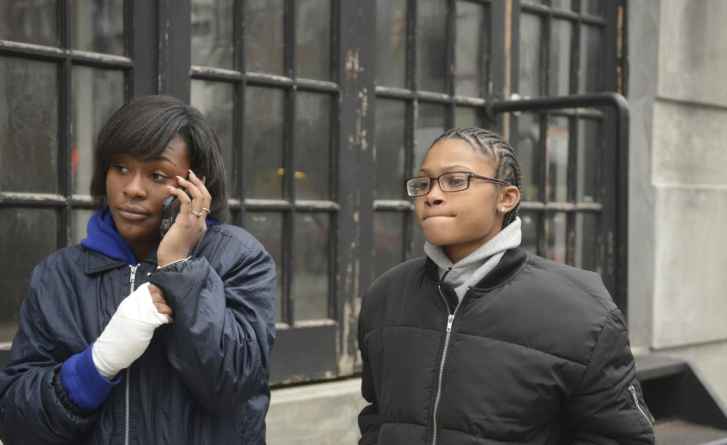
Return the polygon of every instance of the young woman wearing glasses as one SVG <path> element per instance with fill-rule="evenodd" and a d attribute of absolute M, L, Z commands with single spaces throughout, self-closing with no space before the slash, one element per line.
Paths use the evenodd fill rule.
<path fill-rule="evenodd" d="M 520 169 L 513 149 L 495 133 L 476 128 L 449 130 L 434 141 L 422 163 L 417 176 L 406 181 L 406 191 L 415 202 L 416 217 L 426 237 L 425 257 L 408 261 L 381 275 L 364 296 L 359 325 L 359 343 L 363 360 L 362 393 L 369 404 L 360 413 L 361 444 L 650 444 L 654 442 L 652 420 L 637 381 L 624 320 L 597 274 L 558 264 L 528 253 L 521 245 L 521 220 L 516 216 L 520 197 Z"/>

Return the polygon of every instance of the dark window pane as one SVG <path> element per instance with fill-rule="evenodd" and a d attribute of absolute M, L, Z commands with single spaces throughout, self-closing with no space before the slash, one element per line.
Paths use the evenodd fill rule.
<path fill-rule="evenodd" d="M 542 88 L 541 81 L 542 77 L 541 68 L 541 43 L 543 39 L 542 30 L 542 22 L 539 17 L 531 14 L 522 14 L 520 26 L 519 69 L 519 89 L 518 93 L 523 96 L 533 97 L 542 95 Z"/>
<path fill-rule="evenodd" d="M 566 263 L 567 232 L 566 215 L 565 213 L 560 212 L 553 214 L 546 215 L 545 236 L 545 249 L 544 256 L 557 262 Z"/>
<path fill-rule="evenodd" d="M 330 79 L 331 27 L 331 9 L 330 0 L 298 0 L 295 2 L 296 12 L 296 72 L 298 77 L 326 80 Z"/>
<path fill-rule="evenodd" d="M 124 0 L 75 0 L 70 2 L 73 12 L 72 43 L 73 48 L 82 50 L 121 55 L 125 54 L 124 21 Z"/>
<path fill-rule="evenodd" d="M 600 200 L 599 191 L 600 187 L 601 161 L 603 152 L 601 130 L 601 126 L 600 121 L 590 120 L 579 120 L 578 139 L 577 196 L 578 201 L 587 202 L 597 202 Z"/>
<path fill-rule="evenodd" d="M 221 146 L 225 171 L 226 190 L 229 197 L 237 197 L 239 188 L 237 181 L 233 180 L 235 171 L 234 142 L 234 108 L 235 88 L 233 84 L 198 80 L 191 80 L 191 104 L 203 114 L 218 137 Z"/>
<path fill-rule="evenodd" d="M 90 186 L 93 169 L 94 148 L 99 131 L 113 112 L 123 105 L 125 93 L 123 72 L 97 69 L 81 66 L 74 66 L 72 74 L 73 82 L 72 86 L 73 116 L 71 167 L 73 194 L 90 194 Z"/>
<path fill-rule="evenodd" d="M 91 217 L 94 211 L 86 209 L 78 209 L 72 211 L 71 225 L 72 233 L 72 244 L 77 244 L 86 237 L 87 233 L 87 225 L 88 221 Z"/>
<path fill-rule="evenodd" d="M 0 109 L 0 165 L 0 191 L 42 192 L 54 193 L 58 191 L 58 148 L 57 143 L 58 123 L 57 119 L 58 105 L 57 70 L 54 64 L 11 58 L 0 58 L 0 101 L 3 105 Z M 32 172 L 32 174 L 20 174 L 20 172 Z"/>
<path fill-rule="evenodd" d="M 573 7 L 572 0 L 552 0 L 552 6 L 556 8 L 565 9 L 570 9 Z M 603 1 L 601 0 L 596 0 L 599 1 Z"/>
<path fill-rule="evenodd" d="M 406 0 L 377 0 L 377 46 L 376 50 L 377 64 L 377 85 L 402 87 L 406 86 L 405 73 L 406 51 L 407 47 L 406 43 L 407 15 Z"/>
<path fill-rule="evenodd" d="M 601 273 L 602 269 L 600 262 L 600 255 L 601 249 L 599 235 L 601 233 L 600 226 L 600 218 L 598 214 L 584 213 L 580 213 L 576 215 L 576 265 L 581 268 Z"/>
<path fill-rule="evenodd" d="M 549 182 L 547 190 L 547 196 L 549 201 L 556 201 L 565 202 L 568 198 L 567 180 L 568 168 L 568 147 L 569 135 L 568 118 L 564 117 L 549 117 L 546 143 L 547 145 L 547 154 Z"/>
<path fill-rule="evenodd" d="M 329 268 L 330 216 L 325 213 L 300 213 L 295 215 L 295 256 L 293 261 L 294 273 L 293 279 L 292 300 L 294 308 L 295 321 L 328 318 Z"/>
<path fill-rule="evenodd" d="M 489 36 L 489 25 L 488 12 L 483 5 L 461 1 L 457 3 L 456 32 L 456 47 L 454 80 L 456 94 L 466 96 L 482 96 L 483 73 L 487 70 L 487 56 Z"/>
<path fill-rule="evenodd" d="M 420 167 L 426 153 L 434 140 L 444 132 L 446 123 L 446 117 L 447 107 L 442 105 L 421 103 L 419 105 L 417 122 L 415 130 L 415 148 L 413 168 L 412 174 L 416 174 Z"/>
<path fill-rule="evenodd" d="M 601 91 L 603 88 L 603 66 L 602 62 L 603 58 L 602 49 L 602 30 L 598 28 L 589 26 L 581 26 L 580 51 L 580 60 L 581 66 L 579 78 L 579 92 L 588 92 Z"/>
<path fill-rule="evenodd" d="M 234 66 L 234 0 L 191 0 L 191 64 L 232 69 Z"/>
<path fill-rule="evenodd" d="M 409 215 L 409 221 L 410 243 L 407 258 L 411 258 L 424 256 L 424 244 L 426 239 L 422 230 L 413 212 Z"/>
<path fill-rule="evenodd" d="M 331 153 L 330 142 L 330 120 L 332 105 L 331 97 L 327 95 L 307 93 L 299 93 L 297 97 L 297 106 L 295 150 L 295 161 L 296 165 L 295 174 L 296 199 L 330 199 L 330 188 L 330 157 Z"/>
<path fill-rule="evenodd" d="M 283 126 L 285 94 L 283 90 L 267 88 L 248 87 L 246 91 L 246 100 L 244 139 L 244 171 L 245 193 L 247 198 L 261 198 L 280 199 L 283 195 L 283 179 L 284 173 L 282 160 L 283 152 L 284 130 Z"/>
<path fill-rule="evenodd" d="M 0 7 L 0 39 L 54 46 L 58 46 L 57 13 L 57 0 L 36 0 L 34 1 L 4 1 Z"/>
<path fill-rule="evenodd" d="M 0 282 L 0 336 L 0 342 L 10 341 L 17 328 L 18 313 L 20 305 L 26 294 L 31 272 L 34 266 L 42 259 L 57 248 L 57 215 L 55 210 L 48 210 L 5 208 L 0 208 L 0 253 L 0 268 L 3 272 L 3 278 Z"/>
<path fill-rule="evenodd" d="M 534 254 L 538 254 L 538 233 L 541 222 L 541 214 L 527 211 L 520 211 L 519 213 L 522 223 L 522 241 L 521 246 L 528 250 L 530 252 Z"/>
<path fill-rule="evenodd" d="M 552 25 L 553 40 L 551 45 L 550 68 L 550 91 L 551 95 L 568 95 L 570 90 L 570 67 L 573 26 L 571 22 L 563 20 L 553 20 Z"/>
<path fill-rule="evenodd" d="M 581 7 L 583 12 L 593 15 L 599 16 L 603 15 L 604 11 L 604 0 L 581 0 Z"/>
<path fill-rule="evenodd" d="M 276 264 L 277 280 L 277 296 L 278 300 L 277 313 L 277 321 L 283 321 L 283 316 L 281 308 L 283 297 L 282 284 L 284 275 L 282 258 L 283 246 L 283 213 L 261 212 L 252 212 L 248 211 L 245 215 L 244 225 L 247 230 L 260 241 L 268 252 L 273 258 Z"/>
<path fill-rule="evenodd" d="M 284 0 L 246 0 L 245 5 L 245 58 L 247 71 L 262 72 L 277 74 L 284 74 Z"/>
<path fill-rule="evenodd" d="M 374 266 L 374 274 L 377 277 L 392 267 L 400 263 L 403 259 L 403 255 L 404 213 L 398 212 L 376 212 L 374 218 L 375 251 Z"/>
<path fill-rule="evenodd" d="M 540 125 L 540 120 L 539 115 L 529 114 L 522 114 L 514 118 L 515 122 L 516 134 L 514 139 L 515 143 L 514 147 L 516 151 L 521 169 L 521 192 L 523 201 L 536 201 L 540 200 L 540 190 L 542 185 L 541 164 L 542 155 L 540 147 L 540 140 L 541 136 Z"/>
<path fill-rule="evenodd" d="M 439 0 L 420 0 L 417 4 L 417 68 L 419 84 L 418 88 L 422 90 L 444 92 L 446 88 L 446 50 L 447 40 L 446 36 L 447 2 Z"/>
<path fill-rule="evenodd" d="M 376 116 L 376 144 L 375 148 L 376 166 L 376 199 L 401 199 L 404 195 L 403 183 L 405 179 L 405 124 L 406 102 L 394 100 L 377 99 Z"/>
<path fill-rule="evenodd" d="M 455 111 L 455 127 L 463 128 L 476 127 L 481 127 L 481 121 L 479 115 L 479 110 L 475 108 L 465 107 L 457 107 Z"/>

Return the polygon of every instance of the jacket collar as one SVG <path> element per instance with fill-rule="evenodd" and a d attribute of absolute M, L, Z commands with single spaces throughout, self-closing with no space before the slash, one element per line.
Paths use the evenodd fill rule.
<path fill-rule="evenodd" d="M 516 274 L 525 264 L 527 260 L 528 254 L 527 250 L 522 247 L 517 247 L 506 251 L 499 263 L 494 269 L 471 289 L 476 292 L 483 292 L 501 286 Z M 445 286 L 445 284 L 440 281 L 438 267 L 431 259 L 427 258 L 425 265 L 425 274 L 435 283 Z"/>

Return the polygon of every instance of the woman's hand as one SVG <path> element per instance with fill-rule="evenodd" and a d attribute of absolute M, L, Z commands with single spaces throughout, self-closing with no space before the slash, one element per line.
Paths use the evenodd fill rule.
<path fill-rule="evenodd" d="M 158 313 L 168 316 L 171 319 L 173 316 L 173 311 L 168 305 L 164 297 L 163 291 L 159 288 L 153 284 L 149 284 L 149 289 L 151 296 L 152 301 Z"/>
<path fill-rule="evenodd" d="M 159 266 L 163 266 L 172 262 L 186 258 L 203 236 L 207 228 L 206 219 L 211 204 L 212 198 L 203 182 L 190 169 L 189 174 L 189 181 L 177 175 L 177 181 L 182 188 L 168 187 L 170 194 L 176 196 L 180 203 L 180 211 L 171 227 L 161 241 L 157 253 L 157 261 Z"/>

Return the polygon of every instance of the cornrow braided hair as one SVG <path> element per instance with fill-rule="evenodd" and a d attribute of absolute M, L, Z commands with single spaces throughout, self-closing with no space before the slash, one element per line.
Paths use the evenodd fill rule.
<path fill-rule="evenodd" d="M 430 147 L 442 140 L 451 139 L 459 139 L 465 141 L 474 149 L 494 160 L 496 164 L 496 169 L 495 178 L 502 180 L 520 189 L 521 181 L 521 170 L 514 149 L 504 139 L 494 132 L 485 129 L 474 127 L 468 128 L 454 128 L 447 131 L 434 140 Z M 515 220 L 518 214 L 519 204 L 504 216 L 503 227 L 508 225 Z"/>

